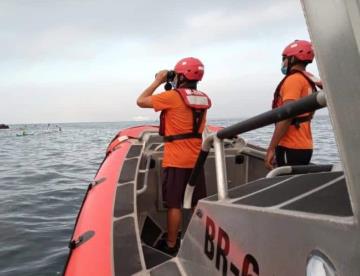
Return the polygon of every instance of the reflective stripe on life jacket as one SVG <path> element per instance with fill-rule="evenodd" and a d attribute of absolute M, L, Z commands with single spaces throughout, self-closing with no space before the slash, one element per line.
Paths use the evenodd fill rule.
<path fill-rule="evenodd" d="M 207 109 L 211 108 L 211 101 L 209 97 L 204 93 L 200 91 L 188 89 L 181 88 L 174 90 L 178 92 L 186 106 L 191 107 L 193 118 L 193 125 L 192 132 L 165 136 L 165 130 L 166 110 L 163 110 L 160 115 L 160 120 L 159 135 L 164 137 L 164 142 L 171 142 L 175 140 L 181 140 L 186 139 L 197 138 L 202 139 L 202 133 L 199 133 L 199 129 L 203 120 L 204 115 Z"/>
<path fill-rule="evenodd" d="M 321 89 L 323 88 L 321 80 L 317 78 L 309 72 L 297 70 L 295 70 L 297 69 L 293 70 L 282 79 L 278 85 L 274 93 L 274 99 L 273 97 L 272 107 L 273 109 L 281 106 L 280 102 L 279 104 L 280 98 L 280 92 L 283 84 L 288 77 L 294 74 L 299 73 L 307 80 L 310 85 L 312 89 L 312 93 L 316 92 L 317 91 L 317 87 Z M 313 118 L 313 113 L 310 114 L 305 116 L 301 116 L 293 118 L 291 122 L 291 125 L 295 125 L 296 128 L 299 128 L 301 123 L 309 121 Z"/>

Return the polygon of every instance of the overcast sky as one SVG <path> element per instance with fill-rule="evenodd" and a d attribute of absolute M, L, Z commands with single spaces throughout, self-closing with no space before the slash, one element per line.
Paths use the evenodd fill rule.
<path fill-rule="evenodd" d="M 154 111 L 141 109 L 136 106 L 136 98 L 152 81 L 156 72 L 161 69 L 172 69 L 176 62 L 183 57 L 193 56 L 202 60 L 205 65 L 205 75 L 198 87 L 212 97 L 213 105 L 208 118 L 240 118 L 252 116 L 269 109 L 274 89 L 282 76 L 280 71 L 281 53 L 284 47 L 295 39 L 310 39 L 299 0 L 236 0 L 178 1 L 134 0 L 130 1 L 82 0 L 0 0 L 0 102 L 0 123 L 96 122 L 132 120 L 138 118 L 155 119 L 158 115 Z M 312 64 L 308 69 L 317 74 L 316 64 Z"/>

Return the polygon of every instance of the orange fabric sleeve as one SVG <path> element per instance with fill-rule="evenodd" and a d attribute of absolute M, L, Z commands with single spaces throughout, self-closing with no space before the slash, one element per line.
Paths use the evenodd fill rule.
<path fill-rule="evenodd" d="M 170 89 L 170 91 L 166 91 L 155 95 L 152 95 L 151 98 L 154 110 L 157 111 L 165 110 L 171 108 L 175 108 L 178 104 L 177 98 L 175 93 L 178 93 Z"/>
<path fill-rule="evenodd" d="M 281 89 L 281 94 L 282 102 L 284 102 L 288 100 L 297 100 L 301 98 L 301 95 L 303 86 L 303 82 L 301 78 L 302 76 L 298 76 L 298 73 L 287 78 L 284 83 Z"/>

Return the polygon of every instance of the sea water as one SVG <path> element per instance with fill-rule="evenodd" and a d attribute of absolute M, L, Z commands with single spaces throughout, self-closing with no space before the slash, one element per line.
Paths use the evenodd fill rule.
<path fill-rule="evenodd" d="M 0 275 L 57 275 L 61 274 L 68 252 L 67 246 L 71 236 L 76 216 L 88 185 L 93 178 L 105 154 L 106 147 L 117 132 L 122 128 L 150 122 L 119 122 L 117 123 L 89 123 L 59 124 L 61 131 L 55 126 L 39 125 L 12 125 L 10 130 L 0 130 Z M 313 121 L 313 132 L 315 147 L 312 161 L 316 163 L 339 163 L 339 157 L 331 125 L 328 116 L 317 116 Z M 264 147 L 268 145 L 273 129 L 273 125 L 241 135 L 249 142 Z M 210 120 L 210 124 L 225 126 L 238 122 L 239 118 L 227 120 Z M 16 136 L 23 133 L 24 128 L 26 136 Z"/>

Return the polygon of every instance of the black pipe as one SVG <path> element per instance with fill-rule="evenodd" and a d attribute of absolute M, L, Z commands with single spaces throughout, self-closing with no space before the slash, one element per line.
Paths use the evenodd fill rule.
<path fill-rule="evenodd" d="M 292 174 L 301 174 L 312 173 L 323 172 L 327 172 L 332 170 L 333 166 L 332 164 L 328 164 L 316 165 L 313 164 L 309 165 L 299 165 L 291 166 L 292 172 Z"/>
<path fill-rule="evenodd" d="M 247 132 L 253 130 L 281 121 L 300 115 L 304 113 L 311 112 L 324 107 L 318 102 L 317 97 L 319 91 L 308 96 L 296 101 L 287 104 L 278 108 L 268 111 L 246 120 L 225 128 L 217 132 L 217 137 L 221 139 L 232 138 L 239 134 Z"/>
<path fill-rule="evenodd" d="M 200 173 L 204 166 L 206 160 L 209 153 L 209 151 L 207 151 L 201 150 L 199 154 L 198 158 L 190 176 L 188 185 L 193 186 L 195 186 L 197 179 Z"/>

